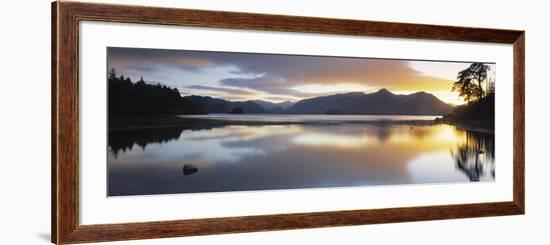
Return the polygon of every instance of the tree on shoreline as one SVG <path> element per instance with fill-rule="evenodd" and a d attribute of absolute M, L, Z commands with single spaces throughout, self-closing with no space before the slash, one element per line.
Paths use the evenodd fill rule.
<path fill-rule="evenodd" d="M 454 83 L 452 88 L 452 92 L 457 91 L 459 92 L 459 97 L 464 97 L 464 99 L 469 105 L 472 100 L 472 97 L 480 92 L 477 91 L 479 90 L 477 85 L 473 84 L 470 79 L 466 79 L 464 80 L 460 80 Z"/>
<path fill-rule="evenodd" d="M 130 77 L 122 75 L 117 77 L 116 71 L 112 68 L 108 73 L 108 108 L 110 116 L 133 116 L 140 115 L 144 116 L 157 115 L 197 114 L 202 114 L 206 113 L 206 109 L 182 97 L 178 89 L 169 87 L 161 84 L 150 84 L 145 82 L 142 76 L 139 81 L 133 83 Z"/>
<path fill-rule="evenodd" d="M 483 85 L 484 81 L 488 87 L 490 86 L 494 88 L 494 84 L 489 85 L 487 79 L 487 73 L 490 69 L 490 67 L 483 63 L 472 63 L 469 67 L 459 72 L 458 71 L 457 80 L 453 85 L 451 91 L 458 91 L 461 98 L 462 96 L 469 105 L 472 100 L 472 97 L 476 97 L 476 101 L 482 99 L 485 95 L 491 91 L 495 90 L 487 88 L 484 92 Z"/>
<path fill-rule="evenodd" d="M 494 129 L 495 103 L 495 94 L 494 77 L 487 74 L 490 69 L 488 65 L 481 63 L 473 63 L 467 68 L 459 72 L 457 76 L 457 81 L 453 83 L 452 92 L 457 91 L 460 97 L 464 98 L 467 104 L 454 107 L 453 112 L 444 116 L 443 120 L 447 122 L 454 122 L 481 128 Z"/>

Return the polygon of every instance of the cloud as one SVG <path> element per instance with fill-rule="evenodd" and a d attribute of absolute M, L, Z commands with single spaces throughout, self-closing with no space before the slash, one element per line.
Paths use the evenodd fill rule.
<path fill-rule="evenodd" d="M 285 94 L 291 92 L 288 86 L 289 82 L 285 78 L 265 75 L 259 77 L 249 78 L 229 78 L 220 80 L 220 84 L 224 85 L 238 87 L 253 89 L 261 91 L 264 91 L 277 94 Z"/>
<path fill-rule="evenodd" d="M 411 61 L 400 60 L 332 57 L 320 56 L 286 55 L 231 53 L 215 53 L 207 52 L 201 57 L 210 59 L 219 66 L 230 66 L 236 68 L 224 79 L 220 80 L 221 84 L 232 86 L 255 89 L 271 93 L 282 94 L 289 93 L 300 94 L 288 89 L 301 85 L 308 85 L 352 84 L 375 88 L 387 88 L 391 90 L 448 90 L 452 81 L 447 78 L 432 76 L 425 72 L 414 69 Z M 420 63 L 434 63 L 425 61 Z"/>
<path fill-rule="evenodd" d="M 107 47 L 108 57 L 108 67 L 114 67 L 123 73 L 142 72 L 149 72 L 163 68 L 170 67 L 190 71 L 194 71 L 207 68 L 211 68 L 215 66 L 215 61 L 199 56 L 178 55 L 177 51 L 172 50 L 154 49 L 124 48 L 112 47 Z"/>
<path fill-rule="evenodd" d="M 441 77 L 437 70 L 446 69 L 450 75 L 466 63 L 450 62 L 436 62 L 343 57 L 265 54 L 175 50 L 120 48 L 108 48 L 108 64 L 123 70 L 131 70 L 133 74 L 153 72 L 157 69 L 173 68 L 207 77 L 212 77 L 212 72 L 224 72 L 217 82 L 222 86 L 210 83 L 208 88 L 203 85 L 202 89 L 230 95 L 235 92 L 241 92 L 253 90 L 280 97 L 308 97 L 339 92 L 346 88 L 372 88 L 371 90 L 386 88 L 393 91 L 449 91 L 452 84 L 452 78 L 446 77 Z M 181 77 L 173 80 L 181 81 Z M 157 74 L 166 74 L 157 71 Z"/>
<path fill-rule="evenodd" d="M 416 70 L 410 66 L 409 61 L 397 60 L 368 59 L 312 56 L 291 56 L 257 55 L 248 59 L 235 59 L 232 64 L 239 68 L 239 74 L 265 74 L 261 78 L 251 79 L 243 79 L 229 78 L 222 81 L 222 83 L 236 86 L 260 88 L 268 92 L 280 92 L 284 88 L 289 88 L 301 85 L 319 85 L 317 86 L 336 84 L 361 85 L 366 87 L 385 88 L 392 90 L 415 90 L 419 89 L 432 90 L 448 90 L 451 80 L 427 75 Z M 260 82 L 265 84 L 259 85 Z"/>
<path fill-rule="evenodd" d="M 291 96 L 266 96 L 268 97 L 264 97 L 261 99 L 266 100 L 276 102 L 290 101 L 295 102 L 299 100 L 300 98 L 295 97 Z"/>
<path fill-rule="evenodd" d="M 199 90 L 204 90 L 218 92 L 222 92 L 231 94 L 244 95 L 255 95 L 259 93 L 257 92 L 243 89 L 235 88 L 218 87 L 199 85 L 190 85 L 192 86 L 187 86 L 184 88 Z"/>

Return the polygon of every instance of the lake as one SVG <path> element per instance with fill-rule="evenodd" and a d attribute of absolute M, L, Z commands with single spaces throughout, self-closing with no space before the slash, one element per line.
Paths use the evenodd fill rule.
<path fill-rule="evenodd" d="M 279 122 L 283 117 L 295 120 L 311 120 L 303 124 L 245 126 L 233 125 L 210 127 L 201 127 L 197 129 L 171 128 L 156 128 L 118 131 L 109 133 L 108 160 L 108 196 L 114 196 L 260 190 L 417 184 L 495 181 L 494 148 L 494 135 L 463 130 L 450 125 L 442 124 L 429 125 L 375 124 L 349 122 L 353 117 L 355 121 L 379 120 L 383 117 L 369 116 L 310 115 L 294 117 L 287 115 L 205 115 L 211 118 L 233 120 L 263 120 Z M 392 116 L 394 120 L 418 120 L 418 116 Z M 328 120 L 332 123 L 315 123 Z"/>
<path fill-rule="evenodd" d="M 301 114 L 207 114 L 203 115 L 183 115 L 179 117 L 188 118 L 211 119 L 221 120 L 238 121 L 250 121 L 273 122 L 350 122 L 373 121 L 378 121 L 382 120 L 391 121 L 427 120 L 432 120 L 442 116 L 409 115 L 343 115 L 305 114 L 307 115 Z"/>

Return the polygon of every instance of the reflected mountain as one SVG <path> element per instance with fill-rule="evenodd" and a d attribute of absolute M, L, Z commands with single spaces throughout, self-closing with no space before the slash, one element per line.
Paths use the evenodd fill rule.
<path fill-rule="evenodd" d="M 494 149 L 494 134 L 487 134 L 470 131 L 466 131 L 466 138 L 463 144 L 458 145 L 456 149 L 450 151 L 453 156 L 457 167 L 457 168 L 465 174 L 466 174 L 471 181 L 480 181 L 480 179 L 486 175 L 490 174 L 493 179 L 495 175 L 494 156 L 495 154 Z"/>

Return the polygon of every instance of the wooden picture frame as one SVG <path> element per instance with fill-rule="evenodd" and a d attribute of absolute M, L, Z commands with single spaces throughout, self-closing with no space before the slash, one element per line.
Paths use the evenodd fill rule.
<path fill-rule="evenodd" d="M 52 101 L 52 160 L 52 210 L 52 242 L 60 244 L 140 239 L 215 234 L 355 225 L 491 216 L 525 214 L 524 183 L 524 73 L 525 31 L 398 23 L 273 15 L 134 6 L 97 4 L 59 1 L 52 4 Z M 357 210 L 233 217 L 116 224 L 79 225 L 79 81 L 79 21 L 97 21 L 220 28 L 366 36 L 401 38 L 513 44 L 513 201 L 505 202 L 483 203 Z"/>

